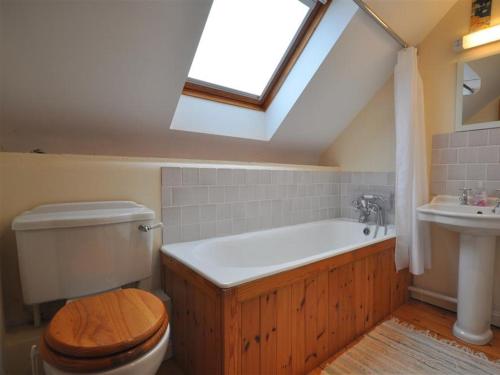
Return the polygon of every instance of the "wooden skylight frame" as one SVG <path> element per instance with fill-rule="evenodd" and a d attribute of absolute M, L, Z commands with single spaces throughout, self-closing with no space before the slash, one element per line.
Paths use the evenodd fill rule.
<path fill-rule="evenodd" d="M 294 38 L 268 83 L 261 96 L 254 95 L 229 88 L 194 79 L 188 78 L 181 93 L 185 95 L 218 102 L 261 111 L 265 111 L 269 106 L 304 49 L 326 11 L 331 1 L 329 0 L 324 4 L 320 1 L 316 1 Z"/>

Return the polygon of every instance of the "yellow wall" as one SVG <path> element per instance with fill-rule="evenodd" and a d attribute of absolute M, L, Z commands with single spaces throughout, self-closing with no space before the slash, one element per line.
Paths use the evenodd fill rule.
<path fill-rule="evenodd" d="M 431 140 L 433 134 L 454 132 L 455 123 L 456 62 L 460 59 L 477 58 L 500 52 L 500 42 L 460 52 L 454 51 L 452 47 L 455 40 L 469 32 L 469 20 L 471 9 L 471 0 L 459 0 L 455 4 L 419 46 L 419 69 L 423 79 L 424 88 L 428 154 L 428 160 L 431 161 Z M 329 165 L 334 164 L 348 170 L 394 170 L 394 145 L 393 88 L 392 79 L 386 84 L 335 141 L 322 156 L 321 163 Z M 433 268 L 423 275 L 414 279 L 415 285 L 455 296 L 457 287 L 458 249 L 458 235 L 433 225 L 432 230 Z M 500 257 L 496 258 L 496 274 L 495 308 L 500 311 Z M 500 0 L 494 0 L 492 12 L 492 25 L 500 23 Z"/>
<path fill-rule="evenodd" d="M 469 32 L 469 20 L 471 9 L 471 0 L 459 0 L 419 46 L 419 66 L 424 84 L 426 123 L 429 135 L 442 133 L 453 132 L 455 124 L 455 99 L 456 77 L 456 63 L 461 59 L 477 58 L 500 52 L 500 42 L 490 44 L 458 53 L 453 50 L 452 45 L 455 40 Z M 500 1 L 493 1 L 492 24 L 500 23 Z"/>
<path fill-rule="evenodd" d="M 390 172 L 395 170 L 395 156 L 394 107 L 393 78 L 392 76 L 350 124 L 322 155 L 320 161 L 321 165 L 339 165 L 343 170 L 356 171 L 369 171 Z"/>
<path fill-rule="evenodd" d="M 8 323 L 19 323 L 29 317 L 29 313 L 23 306 L 19 279 L 15 238 L 14 234 L 9 228 L 14 217 L 23 211 L 44 203 L 92 200 L 132 200 L 153 208 L 158 219 L 161 213 L 160 192 L 160 164 L 152 161 L 137 161 L 125 158 L 109 158 L 86 156 L 42 155 L 34 154 L 0 153 L 0 202 L 2 209 L 0 217 L 0 246 L 3 263 L 2 275 L 4 288 L 4 300 L 5 316 Z M 154 249 L 158 249 L 161 244 L 160 232 L 155 232 Z M 158 285 L 157 270 L 155 266 L 155 284 Z"/>
<path fill-rule="evenodd" d="M 474 58 L 494 53 L 500 50 L 500 42 L 459 53 L 455 52 L 452 47 L 455 40 L 469 32 L 469 20 L 472 0 L 459 0 L 418 47 L 419 53 L 419 68 L 424 84 L 426 123 L 428 139 L 428 161 L 430 158 L 431 136 L 436 134 L 454 131 L 455 107 L 456 64 L 459 59 Z M 368 171 L 394 171 L 394 112 L 393 83 L 391 78 L 369 103 L 321 156 L 321 165 L 338 165 L 345 170 Z M 493 1 L 492 24 L 500 23 L 500 1 Z"/>
<path fill-rule="evenodd" d="M 500 52 L 500 42 L 457 53 L 452 48 L 453 41 L 469 32 L 469 21 L 471 6 L 471 0 L 459 0 L 433 30 L 419 47 L 419 66 L 424 85 L 427 137 L 428 135 L 428 160 L 431 161 L 431 138 L 433 134 L 454 132 L 455 120 L 456 63 L 461 59 L 477 58 Z M 454 233 L 433 225 L 432 230 L 432 259 L 433 267 L 422 276 L 414 278 L 414 283 L 418 286 L 451 295 L 456 295 L 457 287 L 458 247 L 458 236 Z M 492 25 L 500 23 L 500 1 L 494 1 L 492 12 Z M 494 295 L 495 310 L 500 310 L 500 288 L 496 288 Z M 500 286 L 500 260 L 497 256 L 496 269 L 496 284 Z"/>
<path fill-rule="evenodd" d="M 10 227 L 12 220 L 20 213 L 41 204 L 59 202 L 105 200 L 131 200 L 146 205 L 155 211 L 157 219 L 161 219 L 161 167 L 175 163 L 194 163 L 198 165 L 204 163 L 212 166 L 218 164 L 227 165 L 228 162 L 202 161 L 170 159 L 69 155 L 6 153 L 0 153 L 0 252 L 2 260 L 2 282 L 4 289 L 4 306 L 6 322 L 10 325 L 24 322 L 31 318 L 31 312 L 23 306 L 18 270 L 15 236 Z M 156 230 L 154 244 L 153 280 L 144 284 L 145 287 L 159 287 L 159 249 L 161 245 L 161 232 Z M 259 166 L 313 170 L 319 167 L 278 164 L 254 164 Z M 251 163 L 230 163 L 230 165 L 240 164 L 247 166 Z"/>
<path fill-rule="evenodd" d="M 464 121 L 464 124 L 474 124 L 478 123 L 496 121 L 500 120 L 500 96 L 487 103 L 483 108 L 482 108 Z"/>

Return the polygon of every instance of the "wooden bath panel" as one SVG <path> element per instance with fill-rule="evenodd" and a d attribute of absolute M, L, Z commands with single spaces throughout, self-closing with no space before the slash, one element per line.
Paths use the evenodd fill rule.
<path fill-rule="evenodd" d="M 384 318 L 407 300 L 409 277 L 408 269 L 396 273 L 394 265 L 394 238 L 367 247 L 227 289 L 221 289 L 169 256 L 161 254 L 165 288 L 173 303 L 172 332 L 175 358 L 186 374 L 303 374 L 309 372 Z"/>

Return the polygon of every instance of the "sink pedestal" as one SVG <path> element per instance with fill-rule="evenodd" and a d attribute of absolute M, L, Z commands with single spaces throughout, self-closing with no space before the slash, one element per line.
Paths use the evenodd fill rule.
<path fill-rule="evenodd" d="M 459 274 L 457 320 L 452 330 L 455 336 L 466 342 L 478 345 L 487 344 L 493 336 L 490 326 L 493 294 L 496 236 L 485 236 L 460 233 Z"/>

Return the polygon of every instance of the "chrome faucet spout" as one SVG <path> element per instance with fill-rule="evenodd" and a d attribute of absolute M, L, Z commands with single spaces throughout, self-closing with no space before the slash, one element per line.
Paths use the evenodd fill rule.
<path fill-rule="evenodd" d="M 473 189 L 469 188 L 463 188 L 459 189 L 461 192 L 461 194 L 459 196 L 459 201 L 461 205 L 469 205 L 469 192 Z"/>
<path fill-rule="evenodd" d="M 380 225 L 384 227 L 384 234 L 387 235 L 387 225 L 385 215 L 385 204 L 386 200 L 383 196 L 375 194 L 363 194 L 356 199 L 352 203 L 353 207 L 359 212 L 359 216 L 358 221 L 362 223 L 368 222 L 370 216 L 373 214 L 375 218 L 375 223 L 376 227 L 374 233 L 374 238 L 377 237 Z"/>

